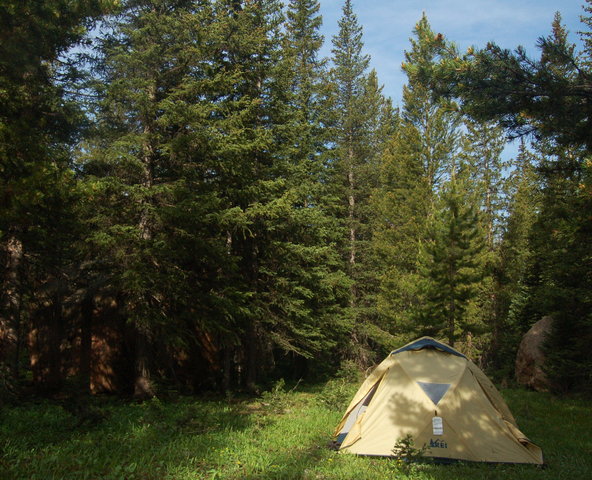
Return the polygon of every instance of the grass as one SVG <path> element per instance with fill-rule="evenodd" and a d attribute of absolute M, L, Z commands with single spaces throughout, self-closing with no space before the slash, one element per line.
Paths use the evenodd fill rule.
<path fill-rule="evenodd" d="M 398 467 L 392 459 L 358 457 L 336 453 L 329 448 L 331 434 L 356 386 L 335 381 L 322 388 L 286 391 L 281 385 L 257 400 L 209 400 L 184 397 L 163 401 L 157 399 L 139 404 L 96 398 L 84 415 L 73 414 L 68 406 L 46 400 L 0 409 L 0 480 L 101 479 L 107 480 L 284 479 L 411 479 L 415 480 L 494 479 L 592 479 L 592 422 L 590 403 L 584 400 L 510 389 L 502 392 L 514 413 L 522 430 L 543 449 L 548 466 L 543 470 L 534 466 L 474 464 L 435 465 L 420 464 L 407 468 Z"/>

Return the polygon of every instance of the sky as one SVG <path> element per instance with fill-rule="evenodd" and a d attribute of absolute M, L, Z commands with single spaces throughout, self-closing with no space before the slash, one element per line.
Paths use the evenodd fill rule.
<path fill-rule="evenodd" d="M 580 20 L 584 0 L 353 0 L 353 8 L 364 31 L 365 52 L 371 56 L 370 67 L 376 69 L 380 83 L 384 85 L 383 93 L 392 98 L 395 105 L 400 106 L 402 88 L 407 79 L 401 69 L 405 50 L 409 48 L 413 27 L 425 12 L 434 32 L 442 34 L 463 52 L 470 46 L 483 47 L 491 40 L 502 47 L 513 49 L 521 44 L 532 57 L 538 57 L 536 42 L 539 37 L 549 35 L 555 12 L 560 11 L 564 24 L 569 32 L 571 41 L 577 44 L 578 38 L 577 32 L 583 29 Z M 322 33 L 325 37 L 324 56 L 330 56 L 332 38 L 338 31 L 337 22 L 341 16 L 344 0 L 320 0 L 323 19 Z"/>

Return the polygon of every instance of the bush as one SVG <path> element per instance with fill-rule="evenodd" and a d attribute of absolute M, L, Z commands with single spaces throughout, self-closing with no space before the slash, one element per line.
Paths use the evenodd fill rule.
<path fill-rule="evenodd" d="M 262 393 L 261 398 L 263 406 L 267 408 L 270 412 L 279 414 L 285 412 L 291 404 L 291 394 L 297 385 L 291 390 L 287 391 L 285 387 L 285 380 L 281 377 L 270 390 Z"/>
<path fill-rule="evenodd" d="M 427 460 L 424 454 L 428 451 L 428 447 L 424 444 L 421 448 L 415 448 L 415 443 L 411 435 L 407 434 L 406 436 L 398 440 L 393 447 L 392 452 L 395 459 L 395 468 L 399 469 L 408 474 L 413 467 L 413 464 Z"/>
<path fill-rule="evenodd" d="M 328 381 L 318 396 L 318 403 L 322 406 L 334 411 L 343 411 L 348 405 L 355 392 L 357 385 L 351 383 L 341 378 L 337 378 Z"/>

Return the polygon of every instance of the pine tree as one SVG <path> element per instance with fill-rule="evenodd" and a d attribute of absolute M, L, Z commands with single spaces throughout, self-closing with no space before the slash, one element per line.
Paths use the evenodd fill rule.
<path fill-rule="evenodd" d="M 200 119 L 208 128 L 202 140 L 206 145 L 204 155 L 216 162 L 209 167 L 210 178 L 207 185 L 213 185 L 221 205 L 227 210 L 221 225 L 225 225 L 225 245 L 232 268 L 222 268 L 225 280 L 243 302 L 238 302 L 217 331 L 224 363 L 223 388 L 238 387 L 256 391 L 275 365 L 285 364 L 284 356 L 293 359 L 305 359 L 324 351 L 335 342 L 345 281 L 334 253 L 332 231 L 315 189 L 318 176 L 317 156 L 324 145 L 310 134 L 319 128 L 315 86 L 305 86 L 290 65 L 294 66 L 296 43 L 289 33 L 282 37 L 282 17 L 279 1 L 240 2 L 220 2 L 216 4 L 214 13 L 215 33 L 213 55 L 207 60 L 215 76 L 203 85 L 212 87 L 212 97 L 206 97 L 217 114 Z M 296 101 L 305 87 L 311 88 L 312 99 L 309 103 Z M 290 46 L 283 53 L 280 48 L 283 42 Z M 311 51 L 307 45 L 300 45 L 300 51 Z M 304 62 L 303 68 L 318 67 Z"/>
<path fill-rule="evenodd" d="M 592 371 L 592 365 L 589 359 L 589 343 L 592 338 L 592 318 L 590 314 L 590 273 L 592 269 L 592 258 L 587 247 L 590 243 L 591 224 L 588 212 L 592 206 L 590 199 L 590 163 L 587 152 L 574 150 L 558 152 L 555 156 L 548 156 L 542 165 L 543 187 L 540 213 L 533 227 L 531 239 L 535 257 L 532 273 L 538 274 L 538 280 L 532 289 L 530 308 L 539 315 L 533 321 L 550 314 L 553 319 L 553 331 L 546 341 L 548 361 L 546 368 L 552 384 L 557 391 L 576 390 L 589 392 L 588 379 Z"/>
<path fill-rule="evenodd" d="M 339 21 L 339 33 L 333 39 L 333 64 L 332 77 L 336 90 L 336 103 L 335 108 L 341 112 L 338 116 L 336 130 L 336 134 L 338 138 L 338 148 L 339 167 L 346 179 L 345 188 L 347 203 L 347 221 L 349 233 L 348 261 L 350 273 L 356 263 L 356 237 L 357 233 L 356 222 L 356 167 L 366 159 L 360 159 L 356 150 L 360 146 L 361 140 L 357 134 L 363 121 L 360 114 L 360 105 L 359 101 L 363 93 L 365 74 L 369 61 L 369 56 L 363 53 L 362 29 L 353 10 L 351 0 L 346 0 L 343 6 L 341 19 Z M 355 304 L 355 292 L 352 292 L 352 304 Z"/>
<path fill-rule="evenodd" d="M 410 39 L 411 49 L 405 52 L 405 62 L 403 67 L 410 81 L 403 87 L 403 100 L 404 106 L 402 112 L 403 121 L 416 131 L 414 140 L 417 144 L 420 165 L 427 183 L 428 195 L 435 194 L 443 181 L 448 178 L 456 160 L 456 156 L 459 146 L 459 134 L 460 116 L 454 112 L 454 105 L 435 99 L 430 86 L 418 73 L 435 67 L 438 61 L 454 55 L 454 46 L 449 44 L 441 34 L 434 34 L 425 13 L 414 28 L 415 38 Z"/>
<path fill-rule="evenodd" d="M 380 260 L 373 249 L 373 239 L 376 215 L 373 197 L 380 184 L 380 169 L 381 157 L 396 129 L 396 114 L 391 107 L 390 99 L 384 99 L 375 69 L 371 70 L 366 79 L 363 95 L 360 103 L 365 106 L 363 112 L 367 119 L 365 125 L 367 138 L 359 147 L 360 154 L 366 160 L 357 167 L 356 176 L 359 187 L 357 193 L 357 254 L 358 260 L 352 272 L 357 296 L 356 307 L 357 317 L 362 320 L 364 334 L 373 341 L 372 348 L 376 349 L 383 344 L 385 338 L 392 342 L 385 333 L 388 329 L 383 323 L 376 306 L 377 295 L 380 287 L 378 278 L 381 270 Z"/>
<path fill-rule="evenodd" d="M 322 203 L 332 203 L 327 201 L 326 180 L 327 174 L 324 162 L 332 140 L 328 126 L 331 122 L 330 101 L 330 88 L 327 84 L 327 60 L 320 57 L 319 51 L 323 43 L 323 38 L 320 34 L 322 19 L 319 13 L 320 5 L 316 0 L 293 0 L 288 5 L 285 31 L 282 52 L 282 66 L 288 87 L 289 95 L 283 100 L 292 107 L 292 119 L 286 132 L 292 148 L 288 154 L 294 167 L 290 176 L 295 185 L 308 189 L 306 204 L 318 206 Z"/>
<path fill-rule="evenodd" d="M 537 319 L 538 313 L 533 305 L 533 288 L 538 282 L 535 266 L 535 253 L 533 243 L 533 227 L 540 210 L 540 178 L 536 169 L 540 161 L 539 157 L 527 148 L 525 142 L 522 142 L 517 156 L 513 163 L 513 170 L 508 182 L 508 210 L 503 237 L 500 247 L 500 266 L 498 276 L 500 287 L 498 296 L 499 328 L 498 347 L 496 352 L 492 351 L 490 356 L 492 371 L 496 371 L 502 376 L 513 377 L 514 361 L 521 337 Z"/>
<path fill-rule="evenodd" d="M 485 245 L 479 225 L 478 214 L 462 177 L 454 177 L 447 184 L 441 194 L 441 202 L 428 227 L 429 237 L 423 242 L 420 257 L 420 272 L 422 279 L 422 287 L 426 293 L 425 302 L 419 310 L 417 325 L 421 333 L 435 336 L 446 335 L 449 344 L 453 346 L 459 337 L 470 337 L 476 325 L 473 316 L 465 314 L 470 303 L 477 295 L 479 284 L 483 277 L 482 256 Z"/>
<path fill-rule="evenodd" d="M 501 157 L 505 144 L 505 139 L 503 135 L 503 131 L 500 126 L 492 123 L 485 123 L 466 120 L 465 124 L 467 131 L 463 140 L 464 145 L 461 156 L 468 169 L 471 182 L 476 188 L 475 193 L 480 200 L 480 207 L 485 223 L 485 227 L 487 247 L 490 251 L 494 250 L 501 237 L 501 227 L 503 223 L 503 213 L 505 209 L 504 169 L 508 166 Z"/>
<path fill-rule="evenodd" d="M 284 41 L 283 54 L 292 71 L 291 88 L 294 104 L 300 112 L 302 122 L 310 129 L 319 129 L 323 121 L 320 110 L 321 99 L 323 92 L 322 86 L 325 73 L 326 60 L 319 57 L 319 51 L 323 44 L 323 37 L 320 33 L 322 19 L 319 14 L 320 6 L 318 0 L 291 0 L 288 5 L 285 37 Z M 305 148 L 314 141 L 310 138 L 307 138 L 308 143 L 302 144 Z M 312 132 L 306 136 L 312 137 Z"/>
<path fill-rule="evenodd" d="M 346 0 L 343 6 L 338 33 L 333 39 L 333 66 L 331 77 L 335 90 L 334 111 L 335 159 L 332 165 L 335 175 L 333 182 L 335 195 L 343 200 L 337 216 L 345 219 L 346 237 L 342 247 L 348 273 L 352 280 L 350 295 L 350 313 L 353 323 L 352 341 L 360 360 L 365 363 L 368 352 L 364 349 L 369 336 L 377 336 L 372 333 L 375 329 L 377 317 L 372 306 L 374 293 L 371 252 L 369 247 L 371 236 L 371 212 L 369 206 L 372 190 L 377 186 L 378 178 L 376 166 L 377 150 L 382 148 L 392 122 L 392 112 L 382 94 L 375 72 L 367 73 L 369 56 L 363 53 L 363 32 L 350 0 Z"/>
<path fill-rule="evenodd" d="M 445 60 L 436 68 L 425 69 L 417 74 L 423 78 L 440 94 L 459 99 L 463 111 L 479 121 L 499 121 L 512 138 L 532 134 L 555 141 L 562 146 L 575 147 L 583 145 L 590 149 L 592 138 L 589 133 L 590 103 L 590 83 L 585 60 L 575 54 L 575 47 L 568 41 L 567 33 L 561 24 L 561 17 L 556 14 L 551 35 L 539 38 L 538 45 L 541 51 L 540 59 L 529 58 L 523 47 L 518 47 L 514 52 L 490 43 L 482 50 L 470 48 L 464 57 L 455 56 Z M 589 38 L 584 32 L 583 39 Z"/>
<path fill-rule="evenodd" d="M 549 372 L 558 389 L 588 389 L 591 367 L 586 345 L 590 342 L 590 310 L 587 279 L 591 268 L 589 254 L 580 247 L 589 243 L 589 219 L 581 213 L 589 209 L 589 180 L 587 160 L 592 145 L 589 126 L 590 112 L 590 46 L 588 33 L 583 34 L 584 50 L 578 54 L 561 23 L 560 16 L 556 14 L 550 35 L 539 40 L 540 59 L 529 59 L 522 47 L 511 53 L 491 43 L 482 51 L 472 51 L 463 59 L 458 58 L 444 63 L 436 75 L 427 74 L 436 86 L 461 98 L 464 110 L 479 120 L 499 120 L 512 136 L 521 136 L 531 133 L 545 146 L 545 154 L 549 159 L 542 164 L 543 191 L 541 211 L 533 227 L 532 246 L 535 258 L 530 276 L 538 279 L 531 291 L 530 303 L 541 316 L 551 314 L 555 320 L 554 330 L 548 341 Z M 583 17 L 583 23 L 590 27 L 590 17 Z"/>
<path fill-rule="evenodd" d="M 205 4 L 193 6 L 193 2 L 172 2 L 165 0 L 128 2 L 120 15 L 113 18 L 109 33 L 102 40 L 102 54 L 96 67 L 100 74 L 98 86 L 97 130 L 80 159 L 91 204 L 87 220 L 92 233 L 87 242 L 89 256 L 96 259 L 93 269 L 106 271 L 109 277 L 106 285 L 124 299 L 125 314 L 133 327 L 135 368 L 134 394 L 141 397 L 153 394 L 151 358 L 168 345 L 186 341 L 195 342 L 192 330 L 207 331 L 238 308 L 234 301 L 241 302 L 241 295 L 220 277 L 220 268 L 233 272 L 234 258 L 227 254 L 227 230 L 231 224 L 245 221 L 219 197 L 220 173 L 226 168 L 219 158 L 222 131 L 234 119 L 219 121 L 219 114 L 227 105 L 214 103 L 221 93 L 211 87 L 219 82 L 230 83 L 236 79 L 208 69 L 218 37 L 213 9 Z M 207 42 L 203 37 L 207 30 L 213 33 Z M 228 326 L 220 323 L 217 328 L 224 329 Z"/>
<path fill-rule="evenodd" d="M 56 235 L 60 221 L 65 228 L 71 227 L 70 217 L 72 177 L 69 171 L 70 149 L 79 133 L 82 121 L 80 111 L 66 93 L 71 77 L 58 60 L 67 50 L 81 41 L 87 27 L 116 1 L 80 1 L 74 6 L 67 0 L 21 1 L 9 0 L 0 5 L 0 190 L 2 194 L 0 205 L 0 261 L 2 265 L 0 305 L 0 363 L 6 363 L 14 375 L 18 376 L 20 352 L 26 330 L 26 317 L 38 306 L 34 303 L 27 305 L 23 300 L 24 291 L 34 292 L 31 298 L 40 300 L 41 295 L 37 295 L 40 284 L 47 284 L 63 271 L 59 256 L 46 255 L 49 251 L 66 249 L 64 236 Z"/>
<path fill-rule="evenodd" d="M 483 352 L 497 352 L 499 348 L 499 341 L 501 334 L 501 324 L 499 299 L 500 281 L 499 275 L 500 263 L 500 254 L 499 249 L 502 236 L 502 228 L 507 205 L 504 171 L 508 164 L 501 157 L 505 142 L 502 129 L 497 124 L 476 122 L 466 119 L 464 123 L 467 131 L 464 136 L 461 160 L 468 176 L 467 183 L 478 203 L 480 226 L 487 250 L 482 282 L 472 306 L 471 314 L 476 322 L 484 326 L 482 333 L 480 337 L 475 338 L 474 346 Z"/>
<path fill-rule="evenodd" d="M 432 68 L 440 58 L 449 54 L 450 48 L 442 36 L 433 33 L 425 14 L 415 27 L 411 50 L 407 52 L 404 67 L 409 79 L 403 91 L 403 105 L 397 129 L 382 158 L 380 186 L 374 196 L 375 209 L 378 213 L 374 236 L 374 247 L 382 260 L 381 291 L 378 304 L 380 312 L 391 322 L 393 332 L 405 336 L 415 331 L 414 322 L 415 314 L 424 302 L 424 293 L 420 288 L 418 265 L 421 244 L 428 237 L 428 223 L 434 211 L 437 195 L 442 184 L 456 167 L 459 144 L 459 116 L 447 105 L 433 99 L 429 86 L 417 73 L 420 68 Z"/>
<path fill-rule="evenodd" d="M 329 117 L 329 90 L 326 84 L 326 61 L 318 56 L 324 38 L 319 33 L 321 22 L 318 1 L 294 0 L 288 5 L 286 26 L 280 63 L 277 70 L 288 88 L 279 86 L 278 91 L 285 90 L 290 94 L 281 98 L 288 107 L 289 130 L 284 143 L 289 147 L 281 154 L 286 156 L 286 189 L 283 194 L 292 210 L 284 213 L 287 219 L 284 229 L 273 227 L 281 236 L 282 251 L 285 247 L 291 261 L 275 271 L 279 284 L 292 285 L 291 291 L 282 292 L 285 299 L 292 299 L 294 305 L 288 310 L 279 310 L 277 314 L 269 315 L 284 332 L 278 336 L 280 348 L 301 359 L 310 357 L 312 353 L 318 358 L 339 338 L 338 332 L 342 331 L 343 303 L 343 290 L 348 284 L 338 260 L 334 246 L 339 240 L 339 228 L 335 220 L 329 213 L 333 200 L 328 196 L 325 160 L 330 142 Z M 265 248 L 272 255 L 282 255 L 269 247 Z M 305 327 L 315 335 L 307 339 Z M 309 264 L 314 257 L 314 265 Z"/>

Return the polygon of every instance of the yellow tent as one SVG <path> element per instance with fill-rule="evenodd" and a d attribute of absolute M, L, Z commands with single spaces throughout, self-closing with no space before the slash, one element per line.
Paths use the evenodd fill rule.
<path fill-rule="evenodd" d="M 363 455 L 392 456 L 394 444 L 410 434 L 417 449 L 424 445 L 428 448 L 426 456 L 444 459 L 491 462 L 543 464 L 542 450 L 527 439 L 518 428 L 514 418 L 497 389 L 478 367 L 458 351 L 429 337 L 423 337 L 393 352 L 373 370 L 355 395 L 335 432 L 340 451 Z"/>

